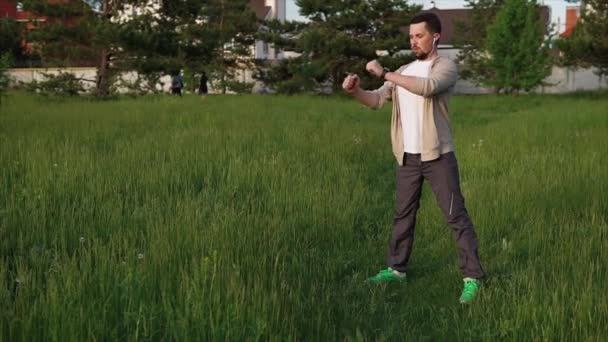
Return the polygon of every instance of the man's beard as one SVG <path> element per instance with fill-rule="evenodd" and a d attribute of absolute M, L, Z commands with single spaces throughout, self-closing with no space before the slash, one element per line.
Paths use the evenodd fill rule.
<path fill-rule="evenodd" d="M 416 59 L 419 60 L 425 60 L 428 56 L 430 54 L 426 53 L 423 53 L 419 54 L 415 54 Z"/>
<path fill-rule="evenodd" d="M 430 50 L 432 51 L 425 52 L 424 53 L 422 49 L 418 50 L 421 51 L 418 53 L 414 52 L 415 58 L 418 60 L 424 60 L 428 58 L 429 56 L 433 51 L 433 49 Z"/>

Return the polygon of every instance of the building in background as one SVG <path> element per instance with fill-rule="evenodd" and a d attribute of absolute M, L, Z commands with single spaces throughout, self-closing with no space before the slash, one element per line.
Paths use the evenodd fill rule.
<path fill-rule="evenodd" d="M 80 18 L 71 16 L 65 16 L 60 19 L 52 19 L 47 17 L 34 14 L 23 10 L 23 5 L 21 1 L 7 0 L 0 0 L 0 16 L 4 18 L 8 18 L 16 21 L 22 23 L 26 31 L 39 29 L 46 23 L 55 23 L 59 22 L 67 26 L 72 25 Z M 49 4 L 66 3 L 79 3 L 83 6 L 90 7 L 84 0 L 47 0 Z M 34 49 L 34 45 L 28 42 L 24 34 L 22 38 L 23 46 L 26 53 L 31 53 Z M 90 63 L 86 62 L 87 66 Z"/>
<path fill-rule="evenodd" d="M 566 92 L 582 90 L 588 90 L 605 89 L 607 85 L 607 78 L 598 74 L 596 68 L 570 67 L 558 67 L 554 66 L 552 75 L 546 81 L 557 84 L 550 89 L 557 89 L 556 92 Z M 564 31 L 559 33 L 559 38 L 566 38 L 572 35 L 581 18 L 581 10 L 593 11 L 593 7 L 581 0 L 581 6 L 566 6 L 565 27 Z"/>
<path fill-rule="evenodd" d="M 250 0 L 250 5 L 252 9 L 256 14 L 257 18 L 263 20 L 273 20 L 286 21 L 286 0 Z M 283 58 L 283 53 L 274 49 L 270 44 L 260 41 L 256 41 L 253 54 L 255 59 L 269 59 L 271 60 Z"/>
<path fill-rule="evenodd" d="M 16 19 L 17 11 L 17 3 L 16 1 L 8 0 L 0 0 L 0 18 L 7 18 Z"/>
<path fill-rule="evenodd" d="M 561 38 L 570 36 L 573 32 L 579 20 L 580 16 L 580 6 L 568 6 L 566 9 L 566 15 L 565 30 L 559 34 Z"/>
<path fill-rule="evenodd" d="M 13 19 L 20 22 L 26 23 L 26 29 L 36 29 L 36 24 L 48 21 L 49 19 L 43 16 L 39 16 L 23 10 L 23 5 L 21 1 L 7 0 L 0 0 L 0 15 L 1 17 Z M 82 3 L 84 7 L 89 5 L 84 0 L 47 0 L 49 4 L 60 3 Z M 67 25 L 74 22 L 77 18 L 66 16 L 60 20 Z"/>

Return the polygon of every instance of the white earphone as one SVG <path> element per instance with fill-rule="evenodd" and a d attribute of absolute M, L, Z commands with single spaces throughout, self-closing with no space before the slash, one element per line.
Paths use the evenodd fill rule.
<path fill-rule="evenodd" d="M 432 52 L 436 50 L 436 44 L 435 44 L 437 40 L 437 37 L 434 37 L 433 39 L 432 48 L 430 54 L 434 53 Z"/>

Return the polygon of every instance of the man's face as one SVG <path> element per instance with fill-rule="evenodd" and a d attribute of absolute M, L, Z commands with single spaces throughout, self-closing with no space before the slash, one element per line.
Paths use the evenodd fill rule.
<path fill-rule="evenodd" d="M 409 28 L 409 35 L 411 48 L 417 59 L 422 60 L 426 59 L 433 49 L 433 34 L 427 30 L 426 23 L 424 22 L 419 23 L 411 24 Z"/>

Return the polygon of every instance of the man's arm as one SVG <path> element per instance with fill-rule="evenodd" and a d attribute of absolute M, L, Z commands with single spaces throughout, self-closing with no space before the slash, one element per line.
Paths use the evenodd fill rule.
<path fill-rule="evenodd" d="M 410 76 L 406 76 L 399 74 L 395 72 L 387 72 L 385 75 L 385 80 L 390 81 L 396 84 L 397 85 L 402 87 L 413 93 L 415 93 L 411 90 L 415 87 L 417 81 L 417 77 Z M 418 94 L 416 95 L 420 95 L 422 94 Z"/>
<path fill-rule="evenodd" d="M 443 59 L 435 66 L 428 78 L 415 77 L 411 76 L 405 76 L 395 72 L 385 72 L 380 64 L 376 61 L 369 62 L 366 69 L 378 76 L 384 75 L 384 79 L 404 88 L 413 93 L 425 97 L 429 97 L 445 91 L 456 83 L 457 77 L 457 68 L 455 64 L 449 60 Z"/>
<path fill-rule="evenodd" d="M 343 89 L 348 93 L 354 96 L 359 102 L 368 107 L 374 109 L 380 108 L 386 100 L 390 95 L 390 84 L 387 82 L 381 87 L 379 89 L 372 91 L 367 91 L 360 88 L 360 81 L 359 77 L 355 74 L 349 74 L 345 79 L 343 83 Z"/>

